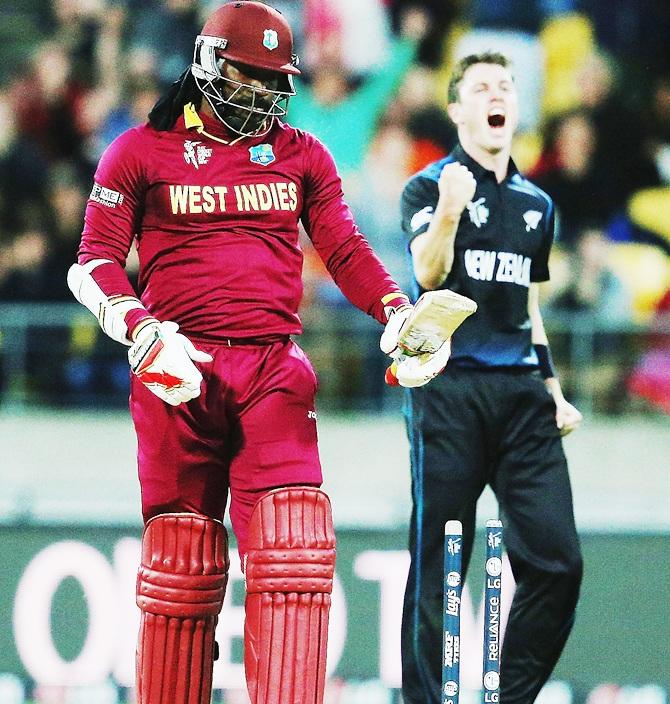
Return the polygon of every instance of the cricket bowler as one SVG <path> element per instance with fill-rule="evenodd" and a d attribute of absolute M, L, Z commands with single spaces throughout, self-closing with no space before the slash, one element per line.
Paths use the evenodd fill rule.
<path fill-rule="evenodd" d="M 582 559 L 574 518 L 570 483 L 561 437 L 579 426 L 581 415 L 564 397 L 552 363 L 538 301 L 538 285 L 549 278 L 548 260 L 554 234 L 554 209 L 550 197 L 521 175 L 509 154 L 518 120 L 517 92 L 507 58 L 492 52 L 463 58 L 455 67 L 449 86 L 448 113 L 458 129 L 459 144 L 448 157 L 433 163 L 410 179 L 402 196 L 402 226 L 408 238 L 417 290 L 420 294 L 447 288 L 476 302 L 477 312 L 465 320 L 451 342 L 450 364 L 429 385 L 406 390 L 406 421 L 410 443 L 413 506 L 410 529 L 411 566 L 405 595 L 402 626 L 402 683 L 404 704 L 436 704 L 440 703 L 444 527 L 447 520 L 460 520 L 463 526 L 463 576 L 471 555 L 477 501 L 486 485 L 493 487 L 505 526 L 505 544 L 517 586 L 507 626 L 501 658 L 501 704 L 531 704 L 552 672 L 573 625 L 582 572 Z"/>

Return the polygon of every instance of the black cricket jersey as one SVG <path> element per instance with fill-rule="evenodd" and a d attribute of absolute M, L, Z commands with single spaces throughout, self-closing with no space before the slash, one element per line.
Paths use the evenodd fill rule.
<path fill-rule="evenodd" d="M 498 185 L 495 175 L 473 160 L 459 144 L 447 157 L 431 164 L 411 178 L 405 187 L 401 203 L 402 226 L 410 242 L 428 229 L 439 198 L 438 180 L 446 163 L 459 162 L 471 171 L 477 182 L 475 195 L 462 214 L 456 235 L 453 267 L 442 286 L 469 297 L 478 303 L 478 311 L 464 322 L 453 337 L 450 364 L 463 367 L 516 368 L 537 368 L 538 360 L 531 343 L 531 324 L 527 309 L 529 284 L 549 280 L 548 259 L 554 235 L 554 208 L 550 197 L 521 175 L 511 159 L 506 178 Z M 415 280 L 417 298 L 424 291 Z"/>

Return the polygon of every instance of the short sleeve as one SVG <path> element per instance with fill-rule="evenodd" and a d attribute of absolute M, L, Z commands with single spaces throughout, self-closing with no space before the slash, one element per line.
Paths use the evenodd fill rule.
<path fill-rule="evenodd" d="M 549 269 L 549 257 L 554 238 L 555 222 L 555 217 L 553 204 L 550 200 L 547 212 L 543 220 L 544 225 L 543 232 L 543 238 L 537 252 L 532 260 L 530 275 L 531 282 L 541 282 L 549 280 L 550 276 Z"/>
<path fill-rule="evenodd" d="M 401 218 L 402 228 L 409 242 L 428 229 L 437 205 L 439 197 L 438 183 L 424 176 L 414 176 L 405 187 L 401 199 Z"/>

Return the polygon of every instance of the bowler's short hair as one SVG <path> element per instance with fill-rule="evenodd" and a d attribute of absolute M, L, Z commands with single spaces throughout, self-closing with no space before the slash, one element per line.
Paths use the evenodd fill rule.
<path fill-rule="evenodd" d="M 459 102 L 459 88 L 462 80 L 467 69 L 476 64 L 492 64 L 501 66 L 504 68 L 511 68 L 511 61 L 504 54 L 492 51 L 487 51 L 479 53 L 467 55 L 458 61 L 453 70 L 450 79 L 448 87 L 448 104 Z"/>

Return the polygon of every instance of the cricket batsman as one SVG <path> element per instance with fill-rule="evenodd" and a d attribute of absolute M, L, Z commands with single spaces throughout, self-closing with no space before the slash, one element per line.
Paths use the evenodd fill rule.
<path fill-rule="evenodd" d="M 96 316 L 104 332 L 127 347 L 131 373 L 130 409 L 137 437 L 144 531 L 136 592 L 142 620 L 137 649 L 137 688 L 139 704 L 209 704 L 211 695 L 215 629 L 225 594 L 229 557 L 223 518 L 227 501 L 246 583 L 244 663 L 252 704 L 319 704 L 323 700 L 328 622 L 336 548 L 329 498 L 320 488 L 322 475 L 317 446 L 315 399 L 317 380 L 309 360 L 291 337 L 303 330 L 297 312 L 302 293 L 302 254 L 297 237 L 301 222 L 332 277 L 352 303 L 385 325 L 383 349 L 393 354 L 402 383 L 420 386 L 436 375 L 446 364 L 449 345 L 420 356 L 408 369 L 397 353 L 398 334 L 413 310 L 357 228 L 343 198 L 340 180 L 329 152 L 316 138 L 283 122 L 299 69 L 290 27 L 280 13 L 260 2 L 236 1 L 214 10 L 195 42 L 193 62 L 151 111 L 148 123 L 130 129 L 111 144 L 100 160 L 86 210 L 78 259 L 67 275 L 74 296 Z M 137 245 L 140 267 L 137 293 L 123 270 L 133 240 Z"/>

